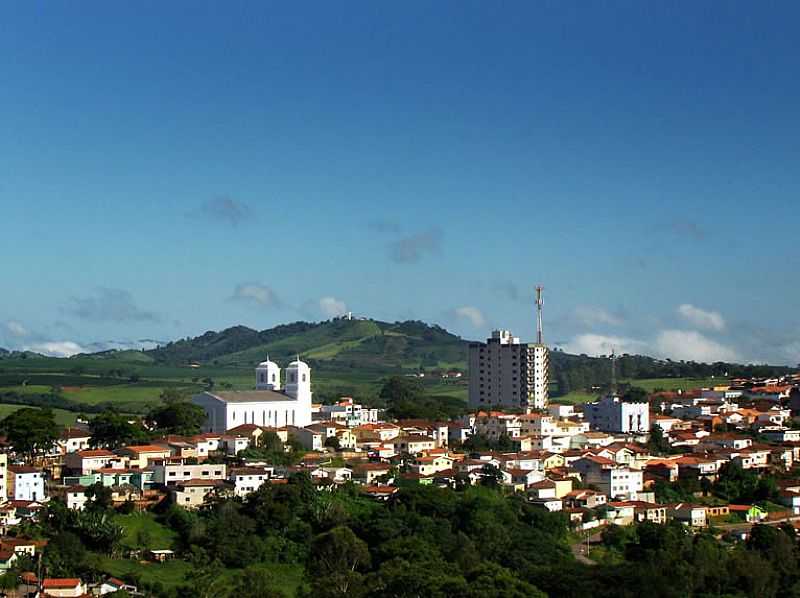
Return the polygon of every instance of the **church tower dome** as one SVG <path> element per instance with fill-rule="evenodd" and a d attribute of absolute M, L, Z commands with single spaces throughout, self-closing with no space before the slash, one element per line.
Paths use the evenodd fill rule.
<path fill-rule="evenodd" d="M 268 390 L 279 391 L 281 387 L 281 378 L 279 366 L 274 362 L 270 361 L 268 355 L 266 361 L 260 362 L 256 368 L 256 390 Z"/>
<path fill-rule="evenodd" d="M 310 403 L 311 389 L 311 371 L 309 366 L 304 362 L 300 360 L 299 355 L 296 360 L 291 362 L 286 369 L 286 383 L 285 388 L 286 394 L 295 398 L 308 398 Z"/>

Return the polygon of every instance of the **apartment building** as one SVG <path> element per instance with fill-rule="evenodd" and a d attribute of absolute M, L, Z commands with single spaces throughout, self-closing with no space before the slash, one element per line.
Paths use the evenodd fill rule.
<path fill-rule="evenodd" d="M 508 330 L 495 330 L 486 343 L 469 343 L 469 369 L 470 373 L 469 402 L 472 407 L 483 407 L 498 406 L 543 409 L 547 408 L 549 396 L 549 350 L 544 344 L 524 344 Z"/>

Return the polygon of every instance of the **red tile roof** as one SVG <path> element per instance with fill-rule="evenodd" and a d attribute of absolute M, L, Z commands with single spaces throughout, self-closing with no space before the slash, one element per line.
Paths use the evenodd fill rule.
<path fill-rule="evenodd" d="M 51 578 L 49 579 L 43 579 L 42 585 L 44 589 L 71 589 L 77 587 L 82 583 L 80 579 L 76 578 Z"/>

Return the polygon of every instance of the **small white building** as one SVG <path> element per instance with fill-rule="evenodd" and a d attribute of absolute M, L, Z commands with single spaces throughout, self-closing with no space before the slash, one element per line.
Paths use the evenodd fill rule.
<path fill-rule="evenodd" d="M 51 597 L 68 598 L 81 598 L 86 595 L 87 590 L 85 585 L 79 578 L 51 578 L 42 580 L 42 588 L 45 596 Z"/>
<path fill-rule="evenodd" d="M 630 433 L 646 433 L 650 430 L 649 413 L 649 405 L 647 401 L 637 402 L 624 400 L 617 395 L 606 395 L 598 400 L 584 405 L 584 417 L 594 428 L 605 432 Z"/>
<path fill-rule="evenodd" d="M 41 501 L 46 498 L 45 491 L 44 475 L 42 471 L 33 467 L 23 466 L 8 466 L 9 481 L 8 486 L 9 498 L 21 501 Z"/>
<path fill-rule="evenodd" d="M 110 467 L 124 468 L 124 460 L 114 453 L 105 449 L 89 449 L 66 453 L 65 464 L 66 468 L 82 475 L 86 475 L 98 470 Z"/>
<path fill-rule="evenodd" d="M 62 431 L 56 443 L 61 454 L 66 454 L 88 449 L 91 435 L 87 429 L 68 427 Z"/>
<path fill-rule="evenodd" d="M 572 464 L 573 468 L 582 474 L 583 480 L 586 484 L 593 485 L 611 499 L 636 500 L 643 489 L 643 472 L 619 465 L 612 460 L 602 456 L 588 455 L 579 459 Z"/>
<path fill-rule="evenodd" d="M 263 468 L 255 467 L 239 467 L 237 468 L 231 468 L 229 475 L 229 480 L 233 485 L 234 495 L 238 497 L 243 497 L 259 489 L 270 477 L 269 472 Z"/>
<path fill-rule="evenodd" d="M 149 467 L 153 472 L 152 482 L 168 486 L 172 486 L 183 481 L 192 479 L 203 480 L 222 480 L 226 479 L 226 465 L 205 463 L 201 464 L 188 464 L 183 461 L 159 460 L 151 464 Z"/>
<path fill-rule="evenodd" d="M 74 510 L 82 511 L 87 503 L 88 499 L 85 493 L 86 487 L 81 485 L 74 485 L 66 488 L 65 493 L 65 500 L 67 508 Z"/>

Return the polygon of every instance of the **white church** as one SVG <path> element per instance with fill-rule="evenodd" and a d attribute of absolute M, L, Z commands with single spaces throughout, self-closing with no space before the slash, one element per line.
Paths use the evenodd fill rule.
<path fill-rule="evenodd" d="M 221 433 L 243 424 L 252 424 L 268 427 L 278 427 L 289 426 L 306 427 L 312 423 L 312 414 L 311 371 L 309 366 L 298 358 L 286 368 L 286 384 L 281 390 L 281 372 L 279 366 L 268 359 L 256 367 L 256 390 L 246 391 L 206 391 L 192 397 L 192 402 L 204 409 L 206 416 L 204 432 Z"/>

